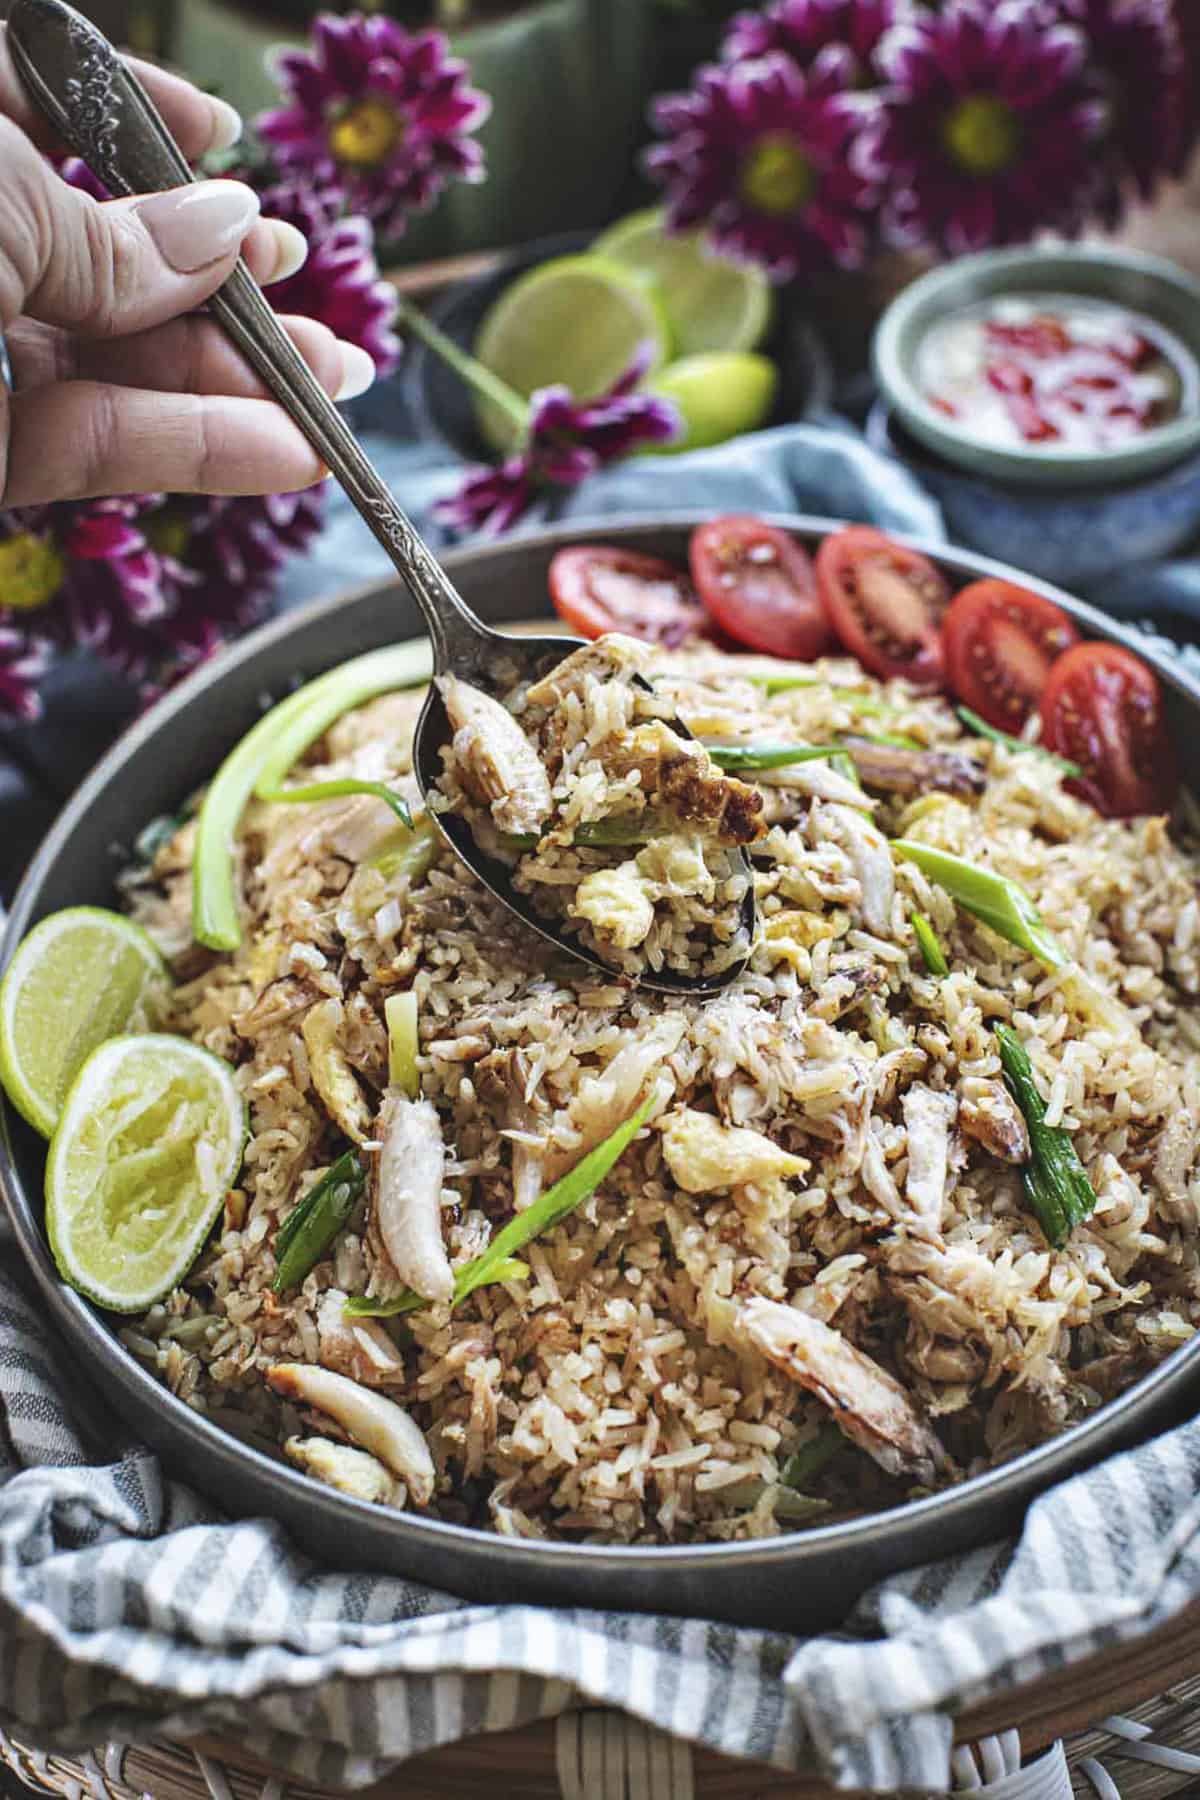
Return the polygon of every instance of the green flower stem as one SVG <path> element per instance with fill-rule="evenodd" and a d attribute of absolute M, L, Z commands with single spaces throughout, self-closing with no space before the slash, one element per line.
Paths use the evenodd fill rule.
<path fill-rule="evenodd" d="M 483 366 L 477 359 L 466 352 L 421 311 L 401 295 L 398 305 L 398 315 L 405 328 L 459 375 L 466 385 L 482 398 L 504 412 L 522 434 L 528 430 L 529 410 L 526 400 L 505 382 Z"/>

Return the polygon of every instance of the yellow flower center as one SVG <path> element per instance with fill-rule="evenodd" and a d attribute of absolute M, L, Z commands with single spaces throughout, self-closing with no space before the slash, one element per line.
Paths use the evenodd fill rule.
<path fill-rule="evenodd" d="M 757 140 L 747 156 L 741 171 L 740 187 L 743 197 L 756 210 L 771 215 L 785 215 L 796 211 L 811 199 L 817 185 L 813 167 L 790 135 L 781 132 L 765 134 Z"/>
<path fill-rule="evenodd" d="M 942 127 L 943 142 L 954 162 L 969 174 L 980 177 L 991 176 L 1011 165 L 1016 158 L 1021 144 L 1021 127 L 1017 116 L 1007 104 L 993 96 L 975 95 L 962 100 L 947 114 Z"/>
<path fill-rule="evenodd" d="M 0 543 L 0 605 L 21 610 L 33 610 L 43 607 L 56 596 L 66 573 L 65 559 L 52 543 L 24 531 Z"/>
<path fill-rule="evenodd" d="M 143 525 L 145 535 L 152 548 L 161 555 L 183 560 L 190 541 L 192 527 L 186 513 L 168 507 L 152 515 Z"/>
<path fill-rule="evenodd" d="M 403 121 L 393 108 L 380 99 L 367 97 L 352 104 L 337 116 L 329 130 L 329 146 L 339 163 L 359 167 L 377 166 L 386 159 L 403 136 Z"/>

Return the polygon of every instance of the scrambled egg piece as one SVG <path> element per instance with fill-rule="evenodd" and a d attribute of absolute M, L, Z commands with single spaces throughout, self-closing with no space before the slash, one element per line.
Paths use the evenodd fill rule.
<path fill-rule="evenodd" d="M 636 861 L 630 860 L 614 868 L 598 868 L 580 881 L 572 908 L 573 915 L 587 920 L 595 930 L 621 949 L 631 949 L 644 942 L 654 922 L 654 903 L 640 874 Z"/>
<path fill-rule="evenodd" d="M 301 1029 L 308 1056 L 313 1086 L 333 1121 L 354 1141 L 361 1144 L 369 1138 L 371 1122 L 370 1111 L 348 1061 L 336 1039 L 340 1010 L 337 1001 L 327 999 L 312 1007 L 304 1018 Z"/>
<path fill-rule="evenodd" d="M 671 1112 L 661 1123 L 664 1156 L 676 1184 L 687 1192 L 698 1194 L 720 1191 L 745 1183 L 767 1183 L 805 1174 L 810 1166 L 808 1159 L 790 1154 L 760 1133 L 750 1129 L 723 1126 L 714 1116 L 684 1107 Z"/>

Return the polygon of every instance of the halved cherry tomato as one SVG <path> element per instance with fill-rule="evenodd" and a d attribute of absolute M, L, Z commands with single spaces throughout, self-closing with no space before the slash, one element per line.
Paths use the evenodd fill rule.
<path fill-rule="evenodd" d="M 593 638 L 615 630 L 672 648 L 705 633 L 708 619 L 685 572 L 661 558 L 614 546 L 580 545 L 556 552 L 547 574 L 551 598 L 557 613 L 583 636 Z"/>
<path fill-rule="evenodd" d="M 689 551 L 691 572 L 704 606 L 720 628 L 741 645 L 783 658 L 806 660 L 816 658 L 831 646 L 831 632 L 818 596 L 812 563 L 803 548 L 787 533 L 751 516 L 732 515 L 717 518 L 693 531 Z"/>
<path fill-rule="evenodd" d="M 1047 747 L 1081 765 L 1084 775 L 1065 784 L 1107 816 L 1120 817 L 1165 811 L 1172 804 L 1177 784 L 1175 759 L 1166 727 L 1160 685 L 1153 671 L 1134 654 L 1112 643 L 1085 643 L 1067 650 L 1054 664 L 1041 697 L 1042 738 Z"/>
<path fill-rule="evenodd" d="M 999 578 L 987 578 L 968 585 L 953 598 L 942 625 L 947 681 L 956 697 L 995 727 L 1017 731 L 1037 705 L 1055 658 L 1080 640 L 1078 632 L 1066 613 L 1047 599 Z"/>
<path fill-rule="evenodd" d="M 817 552 L 816 567 L 821 597 L 838 640 L 872 673 L 884 679 L 900 675 L 920 686 L 940 686 L 944 670 L 939 625 L 950 595 L 946 580 L 926 557 L 889 539 L 883 532 L 867 526 L 853 526 L 828 535 Z"/>

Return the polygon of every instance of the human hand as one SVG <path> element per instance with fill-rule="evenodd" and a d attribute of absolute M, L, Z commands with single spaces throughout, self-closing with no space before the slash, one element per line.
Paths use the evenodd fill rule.
<path fill-rule="evenodd" d="M 286 492 L 312 484 L 324 473 L 318 457 L 219 328 L 196 311 L 229 275 L 240 252 L 260 282 L 284 279 L 304 261 L 305 240 L 291 224 L 258 218 L 258 197 L 243 183 L 215 179 L 159 194 L 101 203 L 63 181 L 39 152 L 52 147 L 16 76 L 0 24 L 0 324 L 12 368 L 12 393 L 0 381 L 0 505 L 11 508 L 56 500 L 151 491 L 244 494 Z M 241 125 L 232 109 L 163 70 L 132 63 L 188 160 L 235 142 Z M 312 320 L 285 317 L 284 326 L 325 389 L 339 399 L 363 392 L 375 374 L 371 356 Z"/>

